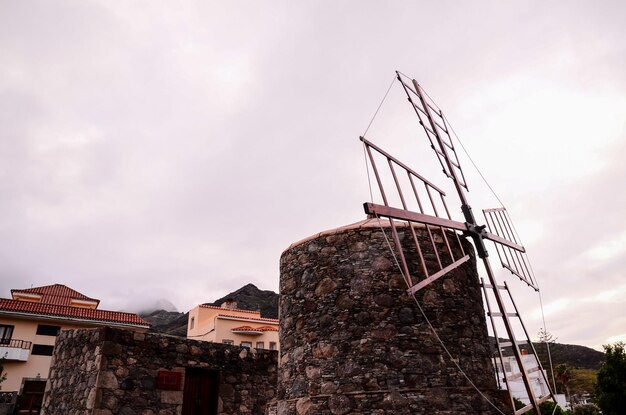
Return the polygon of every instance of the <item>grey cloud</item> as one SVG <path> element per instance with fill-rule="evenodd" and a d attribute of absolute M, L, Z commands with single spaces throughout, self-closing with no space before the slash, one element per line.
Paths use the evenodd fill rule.
<path fill-rule="evenodd" d="M 568 69 L 571 89 L 579 79 L 588 80 L 592 71 L 606 83 L 580 89 L 587 93 L 601 93 L 606 84 L 623 91 L 622 24 L 617 17 L 623 5 L 617 2 L 601 11 L 591 5 L 559 2 L 485 7 L 469 5 L 395 3 L 384 5 L 366 2 L 251 3 L 185 2 L 178 4 L 144 4 L 9 2 L 0 4 L 0 157 L 1 218 L 0 287 L 6 296 L 10 288 L 60 282 L 103 300 L 103 307 L 132 308 L 134 299 L 170 299 L 180 311 L 213 299 L 248 282 L 277 290 L 279 254 L 292 242 L 319 231 L 363 218 L 361 203 L 369 198 L 362 151 L 358 140 L 397 68 L 419 79 L 431 91 L 463 135 L 485 125 L 464 117 L 464 113 L 476 117 L 473 98 L 496 83 L 515 84 L 524 93 L 538 92 L 527 80 L 538 78 L 555 83 L 560 69 Z M 586 214 L 625 202 L 618 190 L 607 194 L 593 188 L 619 188 L 624 170 L 616 161 L 603 172 L 580 183 L 550 183 L 552 196 L 536 193 L 517 176 L 501 174 L 507 200 L 529 204 L 524 215 L 545 224 L 545 240 L 532 247 L 539 271 L 559 272 L 546 280 L 547 291 L 566 288 L 561 295 L 575 296 L 589 289 L 584 272 L 593 273 L 594 281 L 609 284 L 620 280 L 618 258 L 588 270 L 572 256 L 581 255 L 587 245 L 611 238 L 606 227 L 626 228 L 617 208 L 601 216 L 596 224 L 583 221 Z M 401 95 L 394 90 L 371 131 L 373 136 L 397 145 L 417 127 Z M 479 149 L 481 166 L 492 161 L 494 148 L 481 150 L 479 132 L 467 140 Z M 503 104 L 485 95 L 490 117 L 497 117 Z M 584 56 L 597 50 L 598 63 L 590 67 Z M 583 331 L 567 331 L 580 342 L 588 341 Z M 412 163 L 424 153 L 406 153 Z M 520 190 L 513 192 L 507 186 L 519 180 Z M 581 288 L 571 287 L 570 280 L 578 281 Z M 567 320 L 557 320 L 564 331 Z"/>

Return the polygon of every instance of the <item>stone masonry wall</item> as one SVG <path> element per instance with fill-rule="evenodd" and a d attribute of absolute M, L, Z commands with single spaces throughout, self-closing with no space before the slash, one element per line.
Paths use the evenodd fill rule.
<path fill-rule="evenodd" d="M 184 373 L 189 368 L 199 368 L 219 371 L 219 388 L 218 411 L 219 415 L 232 414 L 264 414 L 268 400 L 274 399 L 277 376 L 277 351 L 264 351 L 148 333 L 137 333 L 125 330 L 107 328 L 63 331 L 57 340 L 42 410 L 42 414 L 145 415 L 181 415 L 183 401 Z M 157 387 L 157 375 L 162 370 L 182 372 L 183 382 L 178 390 L 162 390 Z"/>
<path fill-rule="evenodd" d="M 395 263 L 378 221 L 368 220 L 354 225 L 323 233 L 292 245 L 281 257 L 280 290 L 280 317 L 281 364 L 278 385 L 276 410 L 279 415 L 334 414 L 486 414 L 497 413 L 468 382 L 447 355 L 411 297 L 407 295 L 405 282 Z M 465 252 L 471 252 L 472 260 L 418 292 L 417 298 L 442 341 L 460 366 L 483 393 L 506 413 L 510 413 L 499 398 L 490 355 L 485 317 L 472 247 L 464 240 Z M 406 250 L 414 271 L 417 266 L 417 257 Z M 410 238 L 407 228 L 400 228 L 400 239 Z M 427 261 L 435 261 L 434 252 L 426 252 Z M 415 228 L 420 238 L 425 237 L 424 228 Z M 387 233 L 389 221 L 380 221 Z M 441 249 L 444 242 L 439 233 L 438 244 Z M 457 245 L 457 258 L 461 256 Z"/>

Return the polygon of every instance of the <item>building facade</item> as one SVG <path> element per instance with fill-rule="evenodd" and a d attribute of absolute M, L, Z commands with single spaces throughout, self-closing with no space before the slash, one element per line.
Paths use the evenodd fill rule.
<path fill-rule="evenodd" d="M 197 340 L 228 344 L 264 350 L 279 350 L 278 331 L 278 320 L 274 319 L 262 318 L 259 311 L 243 310 L 237 308 L 236 301 L 227 301 L 219 307 L 202 304 L 195 307 L 189 313 L 187 332 L 187 338 Z"/>
<path fill-rule="evenodd" d="M 46 286 L 11 290 L 12 299 L 0 298 L 0 357 L 4 357 L 4 370 L 7 378 L 1 385 L 3 392 L 18 392 L 21 396 L 21 407 L 29 410 L 37 410 L 41 403 L 57 336 L 61 330 L 107 326 L 127 328 L 138 331 L 146 331 L 151 325 L 136 314 L 98 309 L 99 300 L 88 297 L 64 285 L 56 284 Z"/>

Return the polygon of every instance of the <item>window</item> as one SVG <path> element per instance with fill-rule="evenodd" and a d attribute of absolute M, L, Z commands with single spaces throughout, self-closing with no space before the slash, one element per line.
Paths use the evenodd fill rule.
<path fill-rule="evenodd" d="M 12 337 L 14 326 L 10 325 L 0 325 L 0 344 L 9 344 Z"/>
<path fill-rule="evenodd" d="M 54 347 L 55 346 L 49 345 L 33 344 L 32 349 L 32 355 L 52 356 Z"/>
<path fill-rule="evenodd" d="M 223 339 L 222 342 L 224 344 L 230 345 L 234 345 L 234 341 L 232 340 L 227 339 Z"/>
<path fill-rule="evenodd" d="M 192 317 L 190 321 L 190 329 L 194 329 L 195 321 L 195 317 Z"/>
<path fill-rule="evenodd" d="M 263 350 L 264 348 L 264 342 L 257 342 L 256 345 L 256 349 Z"/>
<path fill-rule="evenodd" d="M 239 344 L 243 347 L 251 348 L 252 347 L 252 343 L 251 342 L 243 341 Z"/>
<path fill-rule="evenodd" d="M 277 350 L 276 346 L 276 342 L 270 342 L 269 345 L 269 349 L 272 350 Z"/>
<path fill-rule="evenodd" d="M 37 330 L 36 333 L 37 335 L 56 336 L 59 334 L 60 330 L 60 326 L 45 325 L 41 324 L 37 326 Z"/>

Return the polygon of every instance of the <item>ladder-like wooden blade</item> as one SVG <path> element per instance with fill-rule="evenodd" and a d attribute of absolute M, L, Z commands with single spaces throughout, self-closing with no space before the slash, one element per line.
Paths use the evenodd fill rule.
<path fill-rule="evenodd" d="M 529 404 L 520 409 L 515 411 L 515 415 L 517 415 L 525 413 L 533 409 L 533 404 Z M 552 396 L 551 395 L 547 395 L 542 397 L 537 400 L 537 404 L 541 405 L 540 404 L 552 398 Z"/>
<path fill-rule="evenodd" d="M 361 137 L 375 177 L 383 204 L 365 203 L 364 210 L 370 216 L 389 220 L 392 237 L 399 262 L 411 294 L 424 287 L 466 262 L 470 258 L 465 251 L 459 233 L 468 230 L 465 223 L 452 220 L 445 199 L 445 193 L 435 185 L 375 144 Z M 410 266 L 408 258 L 417 258 L 418 267 Z M 426 261 L 427 254 L 432 254 L 436 261 Z"/>
<path fill-rule="evenodd" d="M 446 176 L 457 182 L 458 185 L 468 190 L 467 183 L 445 118 L 443 113 L 431 99 L 424 92 L 418 83 L 414 79 L 410 80 L 397 73 L 397 78 L 401 84 L 418 118 L 420 124 L 423 128 L 438 159 Z"/>
<path fill-rule="evenodd" d="M 506 283 L 502 285 L 487 284 L 481 281 L 485 303 L 487 307 L 487 315 L 490 320 L 495 339 L 499 363 L 495 365 L 498 383 L 503 380 L 511 398 L 512 383 L 521 380 L 524 384 L 530 403 L 514 413 L 522 414 L 532 410 L 537 410 L 540 404 L 549 399 L 555 400 L 550 389 L 550 384 L 538 358 L 536 351 L 520 315 L 516 304 Z M 518 319 L 522 331 L 525 338 L 519 341 L 514 334 L 511 330 L 511 337 L 502 342 L 499 336 L 495 318 L 501 318 L 503 322 L 509 319 Z M 498 311 L 493 311 L 491 297 L 496 297 L 501 292 L 505 292 L 513 309 L 509 312 L 502 301 L 498 301 Z M 535 392 L 536 381 L 541 381 L 549 393 Z M 520 345 L 524 345 L 527 354 L 520 353 Z M 505 349 L 510 354 L 505 357 Z"/>
<path fill-rule="evenodd" d="M 487 232 L 485 238 L 495 242 L 496 250 L 502 266 L 538 292 L 538 288 L 527 256 L 523 246 L 519 244 L 519 240 L 512 224 L 511 218 L 505 208 L 497 208 L 493 209 L 484 209 L 483 212 L 489 232 Z"/>
<path fill-rule="evenodd" d="M 465 256 L 446 267 L 442 269 L 438 272 L 410 287 L 408 291 L 411 294 L 413 294 L 439 278 L 445 275 L 454 269 L 458 267 L 470 259 L 469 255 L 465 255 Z"/>

